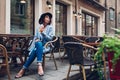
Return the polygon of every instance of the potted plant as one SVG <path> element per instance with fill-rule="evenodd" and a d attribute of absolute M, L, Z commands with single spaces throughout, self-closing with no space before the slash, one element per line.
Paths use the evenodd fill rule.
<path fill-rule="evenodd" d="M 109 65 L 108 64 L 110 74 L 110 78 L 112 79 L 116 79 L 114 80 L 119 79 L 120 79 L 120 40 L 119 36 L 120 30 L 119 29 L 111 28 L 116 31 L 116 34 L 115 34 L 111 36 L 107 35 L 104 35 L 103 39 L 104 37 L 104 39 L 101 43 L 98 48 L 98 50 L 95 55 L 94 58 L 94 59 L 99 61 L 102 60 L 102 53 L 106 53 L 108 55 L 108 59 Z"/>

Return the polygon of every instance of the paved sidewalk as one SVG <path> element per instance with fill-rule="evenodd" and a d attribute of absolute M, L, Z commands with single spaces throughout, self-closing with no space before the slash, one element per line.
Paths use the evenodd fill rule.
<path fill-rule="evenodd" d="M 66 78 L 67 73 L 69 65 L 68 60 L 66 59 L 64 59 L 63 63 L 58 57 L 59 54 L 57 54 L 59 53 L 55 54 L 55 57 L 57 62 L 58 70 L 55 70 L 55 66 L 54 65 L 53 60 L 49 60 L 49 59 L 46 60 L 45 69 L 45 73 L 43 77 L 41 78 L 44 80 L 62 80 Z M 10 66 L 11 76 L 12 80 L 41 80 L 40 76 L 38 76 L 37 71 L 37 66 L 36 59 L 31 65 L 29 68 L 29 72 L 28 70 L 23 77 L 18 79 L 15 79 L 14 77 L 21 68 L 21 66 L 17 67 L 13 67 L 12 65 Z M 0 77 L 0 80 L 8 80 L 7 77 L 7 75 L 5 76 Z M 79 72 L 71 72 L 71 75 L 74 75 L 75 74 Z M 79 67 L 74 66 L 73 69 L 74 69 Z M 75 78 L 74 80 L 76 80 Z"/>

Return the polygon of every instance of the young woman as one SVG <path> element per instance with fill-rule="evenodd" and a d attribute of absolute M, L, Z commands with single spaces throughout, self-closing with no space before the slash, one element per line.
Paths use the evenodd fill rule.
<path fill-rule="evenodd" d="M 42 66 L 42 57 L 44 52 L 49 51 L 49 47 L 48 49 L 46 48 L 44 48 L 45 43 L 51 40 L 52 40 L 53 36 L 54 36 L 53 29 L 51 24 L 52 14 L 47 12 L 47 13 L 42 14 L 39 20 L 40 27 L 39 25 L 36 29 L 36 30 L 34 38 L 32 43 L 29 49 L 30 53 L 29 52 L 30 55 L 28 59 L 25 63 L 22 68 L 15 77 L 15 78 L 19 78 L 22 77 L 25 72 L 25 71 L 30 65 L 34 60 L 37 56 L 38 71 L 38 75 L 43 76 L 44 74 Z"/>

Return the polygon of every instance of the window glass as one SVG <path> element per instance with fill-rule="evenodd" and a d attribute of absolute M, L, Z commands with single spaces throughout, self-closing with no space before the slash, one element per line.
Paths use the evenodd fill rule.
<path fill-rule="evenodd" d="M 115 12 L 113 8 L 110 8 L 109 11 L 109 16 L 110 20 L 114 20 L 115 16 Z"/>
<path fill-rule="evenodd" d="M 92 17 L 90 15 L 86 15 L 86 26 L 91 27 L 92 25 Z"/>
<path fill-rule="evenodd" d="M 92 15 L 88 14 L 84 12 L 82 14 L 82 35 L 93 36 L 97 36 L 98 34 L 98 30 L 97 32 L 98 26 L 98 18 Z"/>
<path fill-rule="evenodd" d="M 119 11 L 118 17 L 118 21 L 120 24 L 120 13 Z"/>
<path fill-rule="evenodd" d="M 56 11 L 55 9 L 56 17 L 56 23 L 55 30 L 55 34 L 58 36 L 66 35 L 67 33 L 67 6 L 58 2 L 56 2 Z"/>
<path fill-rule="evenodd" d="M 20 0 L 11 0 L 11 26 L 10 30 L 12 34 L 33 34 L 34 30 L 34 0 L 26 0 L 26 3 L 20 3 Z"/>
<path fill-rule="evenodd" d="M 85 14 L 82 14 L 82 35 L 85 35 L 85 21 L 86 23 L 85 18 Z"/>

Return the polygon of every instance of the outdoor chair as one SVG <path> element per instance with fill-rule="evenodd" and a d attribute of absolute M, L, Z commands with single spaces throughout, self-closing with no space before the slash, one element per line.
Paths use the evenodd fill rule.
<path fill-rule="evenodd" d="M 89 37 L 85 39 L 85 43 L 91 43 L 95 44 L 101 42 L 100 40 L 102 39 L 99 37 Z M 85 54 L 84 55 L 88 57 L 89 57 L 89 59 L 93 58 L 93 57 L 96 52 L 97 51 L 86 47 L 84 52 Z M 92 45 L 96 48 L 97 48 L 98 45 Z"/>
<path fill-rule="evenodd" d="M 58 37 L 54 36 L 52 41 L 47 42 L 45 45 L 46 49 L 49 45 L 50 46 L 50 50 L 49 51 L 44 53 L 43 56 L 43 61 L 42 66 L 43 64 L 43 69 L 45 69 L 45 60 L 46 58 L 53 59 L 56 70 L 58 69 L 57 66 L 56 61 L 54 55 L 55 48 L 57 44 Z M 48 56 L 48 54 L 49 54 L 49 55 Z"/>
<path fill-rule="evenodd" d="M 82 40 L 73 36 L 62 36 L 63 44 L 65 44 L 67 42 L 75 42 L 84 43 L 86 42 Z M 66 53 L 66 52 L 64 49 L 64 53 L 62 57 L 62 62 L 64 57 L 65 57 Z"/>
<path fill-rule="evenodd" d="M 66 51 L 69 61 L 70 66 L 69 67 L 67 76 L 66 80 L 69 80 L 69 75 L 71 71 L 77 71 L 75 70 L 71 70 L 72 65 L 76 65 L 79 66 L 80 69 L 79 70 L 81 73 L 82 72 L 84 80 L 88 80 L 86 78 L 86 74 L 84 66 L 89 66 L 91 70 L 94 65 L 95 67 L 95 62 L 92 60 L 90 60 L 85 57 L 84 56 L 84 51 L 83 53 L 84 47 L 89 47 L 89 48 L 97 50 L 97 49 L 91 46 L 87 45 L 83 43 L 73 42 L 66 42 L 64 45 L 64 47 Z M 80 70 L 81 68 L 83 70 L 81 71 Z"/>
<path fill-rule="evenodd" d="M 8 80 L 11 80 L 9 68 L 8 57 L 6 48 L 1 44 L 0 45 L 0 74 L 4 74 L 4 72 L 7 72 L 8 76 Z M 7 68 L 5 70 L 1 68 Z"/>

